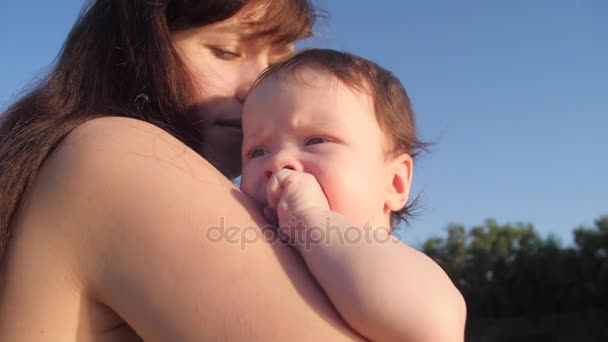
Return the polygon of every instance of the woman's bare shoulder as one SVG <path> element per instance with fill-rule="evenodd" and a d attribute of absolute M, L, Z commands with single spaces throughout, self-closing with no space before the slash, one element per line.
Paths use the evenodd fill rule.
<path fill-rule="evenodd" d="M 46 213 L 52 213 L 54 220 L 66 228 L 79 261 L 77 267 L 87 292 L 96 300 L 114 310 L 146 340 L 195 339 L 268 340 L 297 335 L 306 339 L 327 338 L 333 339 L 356 338 L 335 312 L 296 254 L 260 229 L 264 222 L 253 203 L 204 159 L 160 128 L 134 119 L 108 117 L 89 121 L 74 129 L 50 157 L 40 173 L 31 195 L 45 203 Z"/>
<path fill-rule="evenodd" d="M 168 133 L 159 127 L 148 122 L 131 118 L 115 116 L 104 116 L 89 120 L 78 126 L 71 132 L 65 140 L 67 141 L 84 139 L 89 140 L 94 140 L 105 137 L 105 138 L 112 137 L 115 139 L 119 137 L 126 138 L 130 138 L 134 144 L 153 137 L 161 137 L 167 139 L 173 144 L 177 145 L 182 144 L 174 138 Z M 108 139 L 102 139 L 101 142 L 108 142 Z"/>
<path fill-rule="evenodd" d="M 201 156 L 164 130 L 152 124 L 139 120 L 121 117 L 104 117 L 90 120 L 75 128 L 62 142 L 46 163 L 43 171 L 48 174 L 56 174 L 55 180 L 62 182 L 62 188 L 84 191 L 90 191 L 89 195 L 96 197 L 100 209 L 106 200 L 119 205 L 123 196 L 147 194 L 149 189 L 168 190 L 185 182 L 192 182 L 202 185 L 217 187 L 216 191 L 221 190 L 224 194 L 233 193 L 237 190 L 231 182 Z M 140 205 L 139 201 L 130 204 L 131 208 Z"/>
<path fill-rule="evenodd" d="M 63 227 L 73 229 L 69 236 L 77 236 L 78 253 L 90 267 L 86 275 L 100 275 L 99 268 L 112 259 L 124 266 L 121 253 L 137 253 L 141 247 L 158 251 L 169 249 L 179 252 L 184 250 L 180 244 L 186 241 L 171 233 L 174 228 L 181 225 L 181 231 L 192 232 L 192 223 L 197 222 L 199 231 L 226 208 L 251 214 L 249 221 L 254 223 L 255 210 L 247 198 L 239 191 L 208 162 L 164 130 L 147 122 L 123 117 L 104 117 L 90 120 L 75 128 L 49 157 L 39 174 L 29 196 L 31 201 L 42 203 L 39 207 L 49 209 L 36 211 L 35 215 L 53 214 L 55 221 L 64 222 Z M 152 254 L 149 250 L 142 250 L 139 254 L 148 257 Z M 127 244 L 128 239 L 139 239 L 138 243 Z M 143 266 L 147 261 L 142 260 L 140 264 L 133 264 L 135 268 Z M 106 279 L 93 279 L 95 284 Z"/>
<path fill-rule="evenodd" d="M 88 163 L 107 162 L 112 159 L 117 160 L 126 157 L 131 163 L 137 163 L 141 158 L 152 157 L 155 162 L 169 162 L 176 167 L 201 168 L 196 170 L 214 174 L 214 181 L 215 180 L 228 181 L 223 177 L 215 177 L 220 175 L 218 171 L 200 156 L 180 141 L 159 127 L 144 121 L 121 117 L 104 117 L 90 120 L 75 128 L 62 143 L 58 153 L 78 158 L 78 162 Z"/>

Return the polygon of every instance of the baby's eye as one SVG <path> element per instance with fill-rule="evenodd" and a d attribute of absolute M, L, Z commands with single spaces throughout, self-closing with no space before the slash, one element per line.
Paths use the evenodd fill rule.
<path fill-rule="evenodd" d="M 210 47 L 210 49 L 215 56 L 216 57 L 223 60 L 233 60 L 237 59 L 241 57 L 240 53 L 236 51 L 231 51 L 227 49 L 218 47 Z"/>
<path fill-rule="evenodd" d="M 321 144 L 327 141 L 325 138 L 319 137 L 312 137 L 314 138 L 310 138 L 306 141 L 305 145 L 308 145 Z"/>
<path fill-rule="evenodd" d="M 251 158 L 256 158 L 264 155 L 265 154 L 265 150 L 260 148 L 257 148 L 250 151 L 249 156 Z"/>

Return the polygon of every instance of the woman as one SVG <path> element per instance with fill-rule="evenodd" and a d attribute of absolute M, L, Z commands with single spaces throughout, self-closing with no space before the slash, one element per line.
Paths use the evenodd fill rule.
<path fill-rule="evenodd" d="M 260 232 L 265 223 L 252 203 L 225 178 L 239 174 L 240 124 L 241 105 L 252 81 L 267 65 L 291 52 L 293 41 L 307 36 L 315 19 L 307 0 L 191 1 L 98 0 L 87 9 L 69 35 L 55 67 L 44 82 L 8 109 L 0 119 L 0 341 L 135 340 L 277 340 L 281 339 L 322 340 L 360 339 L 343 323 L 296 254 L 286 246 L 262 239 L 244 245 L 237 232 Z M 236 237 L 223 234 L 236 229 Z"/>

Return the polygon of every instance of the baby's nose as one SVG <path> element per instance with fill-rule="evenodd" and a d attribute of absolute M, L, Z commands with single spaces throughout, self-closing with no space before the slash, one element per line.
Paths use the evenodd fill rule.
<path fill-rule="evenodd" d="M 270 163 L 269 167 L 265 171 L 264 173 L 266 181 L 270 179 L 274 173 L 281 169 L 286 168 L 291 170 L 303 172 L 303 166 L 296 158 L 290 157 L 288 158 L 276 159 Z"/>
<path fill-rule="evenodd" d="M 269 180 L 276 171 L 272 172 L 274 171 L 267 170 L 266 172 L 265 170 L 265 179 L 268 180 Z M 290 166 L 285 166 L 284 168 L 292 170 L 296 170 L 294 167 Z"/>

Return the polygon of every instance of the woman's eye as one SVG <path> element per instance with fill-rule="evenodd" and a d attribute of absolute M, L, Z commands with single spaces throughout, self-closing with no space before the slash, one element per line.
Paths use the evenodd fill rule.
<path fill-rule="evenodd" d="M 216 57 L 223 60 L 233 60 L 237 59 L 241 57 L 241 54 L 237 52 L 224 49 L 216 47 L 212 47 L 210 48 L 215 57 Z"/>
<path fill-rule="evenodd" d="M 261 156 L 264 155 L 265 151 L 262 149 L 257 148 L 257 149 L 252 150 L 249 154 L 250 158 L 256 158 Z"/>
<path fill-rule="evenodd" d="M 321 144 L 327 141 L 326 140 L 326 139 L 319 137 L 314 137 L 307 140 L 305 145 Z"/>

